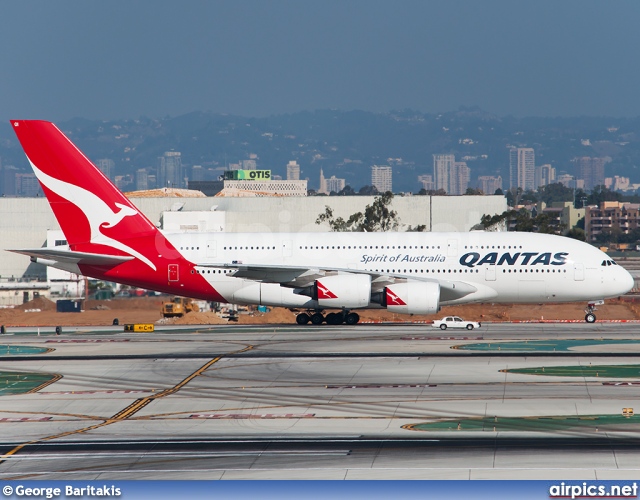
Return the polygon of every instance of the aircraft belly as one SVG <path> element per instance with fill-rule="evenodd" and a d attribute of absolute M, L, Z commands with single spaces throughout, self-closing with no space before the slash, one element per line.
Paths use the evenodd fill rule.
<path fill-rule="evenodd" d="M 546 289 L 546 284 L 544 280 L 518 280 L 518 301 L 524 302 L 547 301 L 548 299 Z"/>
<path fill-rule="evenodd" d="M 256 304 L 277 307 L 317 307 L 317 303 L 307 296 L 295 294 L 293 289 L 282 287 L 280 285 L 271 283 L 261 283 L 248 280 L 239 281 L 239 286 L 229 296 L 233 302 L 241 304 Z"/>

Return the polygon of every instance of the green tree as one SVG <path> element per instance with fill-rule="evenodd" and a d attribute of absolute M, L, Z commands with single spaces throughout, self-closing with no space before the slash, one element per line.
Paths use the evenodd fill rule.
<path fill-rule="evenodd" d="M 508 210 L 500 214 L 496 214 L 492 216 L 485 213 L 481 218 L 480 224 L 480 228 L 481 228 L 487 231 L 494 231 L 498 229 L 499 225 L 502 225 L 505 221 L 507 222 L 512 219 L 516 217 L 517 211 L 515 210 Z M 476 227 L 474 225 L 474 230 Z"/>
<path fill-rule="evenodd" d="M 522 188 L 511 188 L 507 191 L 506 195 L 507 201 L 508 206 L 514 207 L 520 203 L 520 197 L 523 191 Z"/>
<path fill-rule="evenodd" d="M 387 192 L 376 197 L 371 205 L 366 206 L 364 212 L 359 212 L 352 214 L 346 221 L 342 217 L 334 218 L 333 211 L 329 206 L 325 206 L 325 212 L 319 215 L 316 220 L 316 224 L 328 223 L 332 231 L 377 232 L 381 232 L 397 230 L 400 226 L 400 222 L 397 216 L 397 212 L 390 208 L 394 196 L 391 192 Z"/>
<path fill-rule="evenodd" d="M 598 205 L 605 201 L 622 201 L 623 197 L 621 193 L 616 191 L 612 191 L 604 186 L 598 185 L 600 186 L 595 186 L 587 198 L 587 205 Z"/>
<path fill-rule="evenodd" d="M 530 190 L 526 190 L 521 194 L 520 199 L 520 203 L 522 204 L 533 203 L 537 203 L 539 200 L 539 196 L 537 192 Z"/>
<path fill-rule="evenodd" d="M 573 201 L 574 192 L 573 189 L 566 187 L 560 183 L 555 183 L 539 187 L 538 192 L 539 199 L 549 205 L 554 202 Z"/>
<path fill-rule="evenodd" d="M 524 209 L 518 210 L 508 210 L 502 213 L 491 216 L 486 214 L 482 216 L 480 224 L 485 230 L 490 231 L 496 230 L 501 223 L 506 223 L 508 230 L 523 232 L 533 232 L 553 234 L 561 234 L 565 227 L 565 225 L 557 222 L 547 214 L 541 213 L 533 217 L 528 210 Z"/>
<path fill-rule="evenodd" d="M 567 237 L 581 241 L 586 241 L 586 235 L 585 230 L 577 227 L 573 227 L 575 228 L 570 229 L 568 233 L 566 235 Z"/>
<path fill-rule="evenodd" d="M 362 186 L 358 192 L 359 195 L 365 195 L 367 196 L 376 195 L 380 194 L 375 186 Z"/>
<path fill-rule="evenodd" d="M 351 186 L 347 185 L 338 193 L 341 196 L 353 196 L 357 195 L 357 194 L 353 188 Z"/>

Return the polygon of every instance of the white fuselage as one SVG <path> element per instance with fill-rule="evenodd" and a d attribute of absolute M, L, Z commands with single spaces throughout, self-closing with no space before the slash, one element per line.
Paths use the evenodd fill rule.
<path fill-rule="evenodd" d="M 262 283 L 233 276 L 232 264 L 300 267 L 371 273 L 403 280 L 435 281 L 472 284 L 478 291 L 453 300 L 441 297 L 441 304 L 455 304 L 486 301 L 508 303 L 528 303 L 590 301 L 619 296 L 632 288 L 633 280 L 627 271 L 612 262 L 606 254 L 588 244 L 564 237 L 543 234 L 498 232 L 436 233 L 389 232 L 385 233 L 186 233 L 165 235 L 188 260 L 203 266 L 197 270 L 228 302 L 291 307 L 318 307 L 311 298 L 276 283 Z"/>

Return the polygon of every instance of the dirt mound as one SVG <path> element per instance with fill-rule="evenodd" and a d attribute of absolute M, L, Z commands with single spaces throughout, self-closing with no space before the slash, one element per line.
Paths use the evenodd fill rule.
<path fill-rule="evenodd" d="M 287 309 L 283 308 L 272 308 L 268 313 L 256 313 L 253 315 L 239 315 L 239 322 L 245 324 L 287 324 L 294 323 L 297 313 L 294 313 Z"/>
<path fill-rule="evenodd" d="M 173 318 L 163 321 L 164 324 L 186 325 L 209 324 L 225 324 L 229 322 L 226 318 L 221 318 L 214 313 L 208 312 L 191 312 L 179 318 Z"/>
<path fill-rule="evenodd" d="M 14 309 L 22 311 L 27 310 L 39 309 L 42 311 L 56 311 L 56 303 L 46 298 L 42 297 L 38 297 L 21 305 L 15 307 Z"/>

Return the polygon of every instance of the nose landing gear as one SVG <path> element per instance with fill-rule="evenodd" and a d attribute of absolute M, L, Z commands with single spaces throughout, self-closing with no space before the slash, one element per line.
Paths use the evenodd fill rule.
<path fill-rule="evenodd" d="M 594 306 L 604 304 L 604 300 L 600 300 L 596 301 L 588 302 L 587 307 L 585 310 L 586 315 L 585 316 L 585 321 L 588 323 L 595 323 L 596 321 L 596 315 L 593 313 L 598 309 Z"/>

